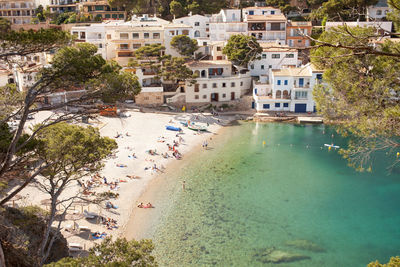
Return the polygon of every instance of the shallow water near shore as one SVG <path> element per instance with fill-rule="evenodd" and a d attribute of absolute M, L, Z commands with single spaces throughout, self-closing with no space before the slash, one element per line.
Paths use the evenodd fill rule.
<path fill-rule="evenodd" d="M 308 258 L 290 263 L 282 263 L 277 266 L 364 266 L 377 259 L 386 263 L 391 256 L 400 255 L 400 172 L 398 168 L 389 172 L 386 168 L 395 155 L 380 154 L 376 158 L 372 173 L 358 173 L 351 169 L 335 150 L 329 151 L 323 144 L 332 142 L 341 146 L 345 143 L 330 127 L 320 125 L 268 124 L 245 123 L 225 130 L 220 142 L 192 157 L 190 164 L 177 172 L 169 189 L 161 192 L 163 201 L 157 208 L 163 211 L 151 236 L 156 246 L 154 253 L 161 266 L 274 266 L 278 264 L 268 262 L 265 251 L 272 248 Z M 186 189 L 183 193 L 181 180 L 186 180 Z"/>

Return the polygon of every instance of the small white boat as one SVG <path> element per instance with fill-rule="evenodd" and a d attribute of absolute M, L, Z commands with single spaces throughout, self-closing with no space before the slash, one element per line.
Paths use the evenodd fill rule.
<path fill-rule="evenodd" d="M 331 144 L 324 144 L 324 146 L 328 147 L 339 148 L 341 147 Z"/>

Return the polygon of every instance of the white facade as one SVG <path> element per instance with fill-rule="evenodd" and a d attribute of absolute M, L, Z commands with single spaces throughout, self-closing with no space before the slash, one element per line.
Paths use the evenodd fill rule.
<path fill-rule="evenodd" d="M 106 29 L 114 26 L 118 25 L 118 22 L 114 22 L 113 24 L 107 23 L 96 24 L 92 24 L 89 26 L 75 26 L 71 28 L 71 33 L 77 40 L 93 44 L 98 47 L 98 54 L 101 54 L 104 59 L 108 59 L 107 56 L 107 50 L 106 40 L 105 35 L 106 37 Z M 122 21 L 119 22 L 122 23 Z"/>
<path fill-rule="evenodd" d="M 251 76 L 247 73 L 232 73 L 232 64 L 228 61 L 201 61 L 197 62 L 188 63 L 188 67 L 199 76 L 196 80 L 196 84 L 192 85 L 188 83 L 186 85 L 186 89 L 185 93 L 186 97 L 186 102 L 191 103 L 220 102 L 231 101 L 239 99 L 246 91 L 250 89 L 251 83 Z"/>
<path fill-rule="evenodd" d="M 241 17 L 241 13 L 240 9 L 223 9 L 217 14 L 213 14 L 210 19 L 210 22 L 238 22 L 242 21 Z"/>
<path fill-rule="evenodd" d="M 175 57 L 179 57 L 181 56 L 178 51 L 173 48 L 170 43 L 173 37 L 177 36 L 178 35 L 187 35 L 189 36 L 193 34 L 192 31 L 192 27 L 184 24 L 172 24 L 172 23 L 168 25 L 164 25 L 164 43 L 165 49 L 166 47 L 165 53 Z"/>
<path fill-rule="evenodd" d="M 265 15 L 263 16 L 272 15 L 281 15 L 282 13 L 280 9 L 279 8 L 269 7 L 258 7 L 254 6 L 256 7 L 248 7 L 243 9 L 243 19 L 246 20 L 248 15 Z"/>
<path fill-rule="evenodd" d="M 4 68 L 4 69 L 0 67 L 0 87 L 7 85 L 9 83 L 14 81 L 13 75 L 12 74 L 8 69 Z"/>
<path fill-rule="evenodd" d="M 266 76 L 267 81 L 271 69 L 278 69 L 290 67 L 296 67 L 299 65 L 298 54 L 298 50 L 290 48 L 287 46 L 280 46 L 276 44 L 270 43 L 262 43 L 263 51 L 260 59 L 249 63 L 248 70 L 249 68 L 251 76 L 258 76 L 256 77 Z"/>
<path fill-rule="evenodd" d="M 210 41 L 226 41 L 233 35 L 242 34 L 247 35 L 247 23 L 245 22 L 210 22 Z"/>
<path fill-rule="evenodd" d="M 190 16 L 182 17 L 178 19 L 174 19 L 173 22 L 175 24 L 182 24 L 187 25 L 192 27 L 192 33 L 189 37 L 193 39 L 204 38 L 208 38 L 209 36 L 209 27 L 210 17 L 208 17 L 200 15 L 192 15 Z"/>
<path fill-rule="evenodd" d="M 300 68 L 292 68 L 277 70 L 271 70 L 271 75 L 270 83 L 259 83 L 255 82 L 253 88 L 254 108 L 258 111 L 262 112 L 275 111 L 282 111 L 302 113 L 306 112 L 309 113 L 314 112 L 315 108 L 315 103 L 313 99 L 312 93 L 314 86 L 322 81 L 322 70 L 316 70 L 311 64 Z"/>
<path fill-rule="evenodd" d="M 387 1 L 388 0 L 379 0 L 377 4 L 372 6 L 369 6 L 367 9 L 367 18 L 373 20 L 379 20 L 385 18 L 388 13 L 392 11 L 392 9 L 388 6 Z"/>
<path fill-rule="evenodd" d="M 356 26 L 363 27 L 372 27 L 377 29 L 377 32 L 384 32 L 388 33 L 392 32 L 392 22 L 384 21 L 378 21 L 362 22 L 357 21 L 353 22 L 327 22 L 324 30 L 328 30 L 333 27 L 345 26 L 345 25 L 349 27 L 358 27 Z M 391 37 L 389 36 L 388 36 L 386 37 Z"/>
<path fill-rule="evenodd" d="M 156 74 L 150 70 L 142 69 L 138 68 L 140 69 L 136 69 L 135 73 L 141 86 L 141 92 L 144 93 L 159 92 L 163 92 L 163 88 L 161 82 L 157 77 L 156 79 Z"/>
<path fill-rule="evenodd" d="M 180 54 L 171 47 L 170 42 L 174 36 L 183 34 L 188 36 L 193 35 L 192 27 L 184 24 L 174 24 L 160 18 L 144 15 L 141 17 L 133 17 L 131 21 L 109 21 L 98 24 L 92 24 L 88 26 L 76 26 L 71 28 L 71 33 L 76 37 L 76 42 L 86 42 L 94 44 L 98 47 L 98 53 L 102 55 L 106 60 L 116 60 L 120 65 L 125 66 L 128 64 L 129 60 L 133 58 L 134 51 L 143 46 L 154 44 L 163 44 L 166 48 L 166 53 L 176 57 Z"/>

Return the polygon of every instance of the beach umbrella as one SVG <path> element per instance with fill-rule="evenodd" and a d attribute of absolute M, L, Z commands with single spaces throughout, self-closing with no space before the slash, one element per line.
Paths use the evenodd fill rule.
<path fill-rule="evenodd" d="M 73 230 L 75 230 L 75 226 L 76 222 L 75 224 L 76 221 L 84 218 L 84 215 L 81 213 L 73 213 L 71 214 L 66 214 L 65 217 L 66 220 L 72 220 L 73 222 Z"/>

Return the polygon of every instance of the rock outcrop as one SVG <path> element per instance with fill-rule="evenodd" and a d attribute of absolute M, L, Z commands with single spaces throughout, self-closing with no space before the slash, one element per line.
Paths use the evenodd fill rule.
<path fill-rule="evenodd" d="M 31 207 L 20 209 L 10 208 L 0 209 L 0 240 L 3 250 L 5 256 L 6 266 L 30 267 L 37 266 L 37 252 L 41 241 L 45 226 L 45 222 L 39 208 Z M 69 253 L 66 239 L 62 236 L 60 232 L 54 229 L 51 233 L 51 235 L 57 235 L 48 259 L 46 263 L 57 261 L 63 257 L 67 257 Z"/>
<path fill-rule="evenodd" d="M 295 240 L 289 241 L 285 243 L 286 245 L 292 247 L 302 250 L 314 252 L 325 252 L 326 250 L 320 246 L 311 241 L 307 240 L 303 240 L 299 239 L 301 240 Z"/>
<path fill-rule="evenodd" d="M 255 255 L 258 261 L 260 261 L 263 263 L 286 263 L 298 261 L 302 260 L 311 259 L 311 257 L 306 255 L 299 254 L 285 251 L 276 249 L 277 248 L 268 248 Z"/>

